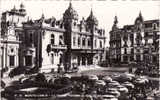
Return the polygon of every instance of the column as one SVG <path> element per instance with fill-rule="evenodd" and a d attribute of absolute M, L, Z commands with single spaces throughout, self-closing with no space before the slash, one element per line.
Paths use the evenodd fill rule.
<path fill-rule="evenodd" d="M 14 60 L 14 66 L 17 67 L 18 67 L 18 63 L 17 59 L 18 61 L 18 56 L 16 54 L 14 57 L 15 62 Z"/>
<path fill-rule="evenodd" d="M 89 38 L 85 37 L 85 47 L 88 48 L 88 39 Z"/>
<path fill-rule="evenodd" d="M 5 48 L 3 46 L 2 53 L 2 68 L 4 68 L 5 62 L 4 63 L 5 57 L 4 59 L 5 52 Z"/>
<path fill-rule="evenodd" d="M 80 55 L 79 59 L 80 57 L 80 67 L 82 64 L 82 57 Z"/>
<path fill-rule="evenodd" d="M 134 54 L 134 60 L 137 61 L 136 54 Z"/>
<path fill-rule="evenodd" d="M 80 36 L 80 48 L 82 48 L 82 36 Z"/>
<path fill-rule="evenodd" d="M 123 55 L 121 55 L 121 62 L 123 62 Z"/>
<path fill-rule="evenodd" d="M 23 66 L 26 66 L 25 61 L 25 56 L 23 56 Z"/>

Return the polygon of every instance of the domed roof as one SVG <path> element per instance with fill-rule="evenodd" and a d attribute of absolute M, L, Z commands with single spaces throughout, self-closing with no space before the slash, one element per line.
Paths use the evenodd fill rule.
<path fill-rule="evenodd" d="M 96 25 L 98 25 L 98 20 L 97 19 L 93 14 L 92 10 L 91 8 L 91 12 L 89 16 L 86 21 L 90 23 L 90 22 Z"/>
<path fill-rule="evenodd" d="M 143 18 L 141 12 L 140 12 L 138 17 L 136 18 L 135 23 L 142 22 L 143 22 Z"/>
<path fill-rule="evenodd" d="M 114 19 L 114 24 L 116 25 L 118 23 L 118 19 L 116 15 Z"/>
<path fill-rule="evenodd" d="M 65 19 L 68 18 L 66 19 L 70 18 L 73 19 L 78 20 L 78 16 L 77 12 L 73 9 L 71 2 L 70 3 L 68 8 L 63 15 L 63 18 Z"/>
<path fill-rule="evenodd" d="M 23 6 L 23 2 L 22 4 L 21 2 L 19 12 L 22 14 L 26 15 L 26 10 L 24 4 Z"/>
<path fill-rule="evenodd" d="M 24 4 L 22 2 L 20 5 L 21 10 L 22 9 L 24 9 Z"/>
<path fill-rule="evenodd" d="M 12 10 L 11 8 L 12 13 L 13 12 L 16 12 L 17 10 L 15 6 L 15 4 Z"/>

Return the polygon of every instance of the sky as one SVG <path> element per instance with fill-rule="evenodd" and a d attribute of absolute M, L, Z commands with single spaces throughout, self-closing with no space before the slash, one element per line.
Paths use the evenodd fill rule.
<path fill-rule="evenodd" d="M 109 32 L 111 29 L 113 24 L 114 18 L 116 15 L 118 18 L 118 25 L 119 27 L 123 27 L 123 25 L 127 25 L 134 24 L 134 22 L 140 11 L 141 11 L 142 15 L 145 21 L 146 20 L 159 19 L 160 17 L 160 1 L 158 0 L 153 1 L 151 0 L 104 0 L 71 0 L 73 8 L 78 12 L 79 20 L 81 20 L 83 16 L 85 19 L 89 16 L 91 9 L 93 10 L 93 14 L 95 15 L 99 22 L 99 27 L 105 29 L 107 41 L 106 42 L 106 46 L 109 46 Z M 41 17 L 42 13 L 45 15 L 45 18 L 49 18 L 53 16 L 57 19 L 57 20 L 62 18 L 65 11 L 68 8 L 70 0 L 0 0 L 0 14 L 5 11 L 8 10 L 12 9 L 14 6 L 15 4 L 16 8 L 19 8 L 19 6 L 22 2 L 24 4 L 27 12 L 27 16 L 29 16 L 32 20 L 37 19 Z"/>

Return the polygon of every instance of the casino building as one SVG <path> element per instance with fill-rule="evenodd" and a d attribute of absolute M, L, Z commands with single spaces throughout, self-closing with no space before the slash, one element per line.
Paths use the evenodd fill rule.
<path fill-rule="evenodd" d="M 53 69 L 56 70 L 58 66 L 66 67 L 66 66 L 71 68 L 75 66 L 84 66 L 86 67 L 90 65 L 95 65 L 104 59 L 103 56 L 105 44 L 105 30 L 98 27 L 98 21 L 94 15 L 92 9 L 87 19 L 83 18 L 79 20 L 77 12 L 73 8 L 71 3 L 69 3 L 69 7 L 65 11 L 62 18 L 58 20 L 54 17 L 49 18 L 45 18 L 44 13 L 39 19 L 35 20 L 28 19 L 24 16 L 26 16 L 26 10 L 24 9 L 24 5 L 21 4 L 20 10 L 15 9 L 15 8 L 10 11 L 12 12 L 4 12 L 2 15 L 2 19 L 3 19 L 1 23 L 2 27 L 1 32 L 1 37 L 3 37 L 3 34 L 8 34 L 6 37 L 9 36 L 9 33 L 4 32 L 3 28 L 6 31 L 10 30 L 3 27 L 9 27 L 7 23 L 11 23 L 13 31 L 9 31 L 14 38 L 14 44 L 12 41 L 12 45 L 17 45 L 15 46 L 10 46 L 6 44 L 11 42 L 3 42 L 5 39 L 3 38 L 1 45 L 2 55 L 0 55 L 3 67 L 1 68 L 7 67 L 11 67 L 13 60 L 15 66 L 22 66 L 27 68 L 31 68 L 35 67 L 43 71 L 49 71 Z M 11 51 L 3 54 L 4 45 L 8 47 L 14 47 L 14 49 L 10 48 L 9 49 Z M 2 58 L 5 54 L 10 58 L 8 65 L 3 63 L 7 60 Z M 9 18 L 3 18 L 4 14 L 8 14 Z M 17 17 L 16 22 L 12 22 L 16 15 Z M 9 56 L 10 52 L 14 53 Z M 15 58 L 11 57 L 14 55 Z M 17 25 L 20 23 L 20 26 Z M 5 23 L 5 25 L 2 24 Z"/>

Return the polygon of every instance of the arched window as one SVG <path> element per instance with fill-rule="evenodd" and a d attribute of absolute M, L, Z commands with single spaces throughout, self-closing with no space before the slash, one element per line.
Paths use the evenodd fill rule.
<path fill-rule="evenodd" d="M 76 22 L 74 22 L 74 26 L 76 26 Z"/>
<path fill-rule="evenodd" d="M 92 40 L 88 39 L 88 46 L 91 46 L 91 41 Z"/>
<path fill-rule="evenodd" d="M 125 47 L 124 52 L 124 54 L 127 54 L 127 49 Z"/>
<path fill-rule="evenodd" d="M 51 57 L 51 63 L 54 64 L 54 54 L 52 52 Z"/>
<path fill-rule="evenodd" d="M 102 48 L 102 41 L 100 41 L 100 48 Z"/>
<path fill-rule="evenodd" d="M 51 44 L 54 44 L 54 34 L 51 34 Z"/>
<path fill-rule="evenodd" d="M 83 38 L 82 43 L 83 46 L 85 46 L 85 38 Z"/>
<path fill-rule="evenodd" d="M 156 30 L 157 26 L 154 22 L 153 27 L 153 29 Z"/>

